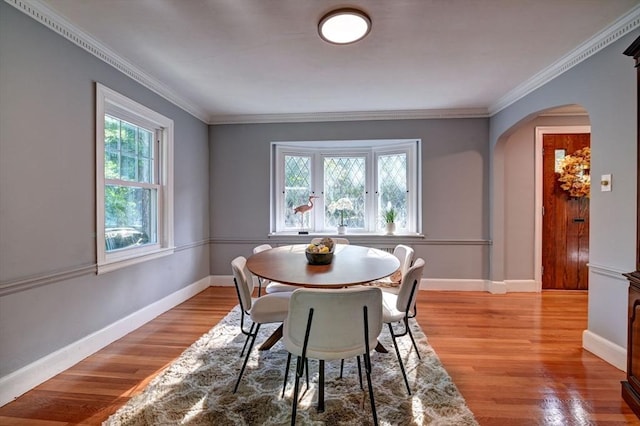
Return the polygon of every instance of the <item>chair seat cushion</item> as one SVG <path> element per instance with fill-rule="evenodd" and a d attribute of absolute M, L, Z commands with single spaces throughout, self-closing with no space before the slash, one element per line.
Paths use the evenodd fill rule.
<path fill-rule="evenodd" d="M 385 293 L 390 293 L 396 295 L 398 295 L 400 290 L 400 287 L 398 286 L 394 286 L 390 287 L 380 287 L 384 294 Z"/>
<path fill-rule="evenodd" d="M 252 305 L 250 315 L 253 321 L 264 324 L 265 323 L 283 322 L 286 317 L 288 312 L 289 300 L 291 296 L 291 292 L 279 292 L 281 293 L 267 294 L 261 297 L 252 299 Z"/>
<path fill-rule="evenodd" d="M 397 292 L 401 282 L 402 278 L 402 274 L 400 270 L 398 270 L 391 275 L 369 283 L 367 284 L 374 286 L 381 288 L 384 292 L 388 288 L 395 289 L 393 290 Z"/>
<path fill-rule="evenodd" d="M 282 292 L 291 292 L 300 287 L 290 285 L 277 282 L 271 282 L 266 286 L 265 290 L 267 294 L 277 293 Z"/>

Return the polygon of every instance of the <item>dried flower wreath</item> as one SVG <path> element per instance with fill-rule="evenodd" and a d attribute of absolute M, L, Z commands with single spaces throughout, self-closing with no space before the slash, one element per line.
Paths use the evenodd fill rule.
<path fill-rule="evenodd" d="M 557 180 L 562 183 L 561 188 L 569 193 L 570 196 L 578 198 L 585 197 L 589 198 L 590 192 L 590 164 L 591 152 L 588 146 L 562 158 L 560 163 L 561 171 Z"/>

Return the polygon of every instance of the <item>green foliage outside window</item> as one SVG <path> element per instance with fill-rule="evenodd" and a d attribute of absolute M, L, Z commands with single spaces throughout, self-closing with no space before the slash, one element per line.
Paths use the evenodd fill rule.
<path fill-rule="evenodd" d="M 141 187 L 134 183 L 151 183 L 153 179 L 153 132 L 105 114 L 105 178 L 113 183 L 105 185 L 105 230 L 106 234 L 113 235 L 113 238 L 107 238 L 107 250 L 126 247 L 126 241 L 137 244 L 149 242 L 155 242 L 155 219 L 152 206 L 157 195 L 155 189 Z M 124 231 L 131 235 L 131 229 L 142 234 L 141 238 L 134 239 L 121 238 Z"/>

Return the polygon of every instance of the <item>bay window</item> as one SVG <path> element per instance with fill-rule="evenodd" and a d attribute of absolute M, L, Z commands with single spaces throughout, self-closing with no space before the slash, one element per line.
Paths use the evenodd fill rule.
<path fill-rule="evenodd" d="M 420 140 L 364 140 L 354 141 L 277 142 L 272 142 L 272 204 L 271 221 L 272 233 L 301 231 L 315 233 L 333 233 L 341 225 L 347 226 L 349 233 L 382 233 L 385 225 L 383 218 L 387 210 L 394 209 L 396 213 L 396 228 L 398 233 L 419 233 L 420 169 L 419 160 Z"/>

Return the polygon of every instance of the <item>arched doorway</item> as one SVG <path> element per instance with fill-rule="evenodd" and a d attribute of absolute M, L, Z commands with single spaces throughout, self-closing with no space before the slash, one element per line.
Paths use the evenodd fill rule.
<path fill-rule="evenodd" d="M 553 128 L 560 133 L 569 133 L 577 129 L 581 132 L 588 131 L 590 123 L 587 111 L 579 105 L 572 105 L 547 109 L 530 115 L 522 120 L 500 136 L 494 148 L 492 159 L 493 163 L 493 196 L 492 239 L 494 243 L 492 254 L 492 283 L 494 287 L 504 285 L 504 291 L 523 291 L 538 292 L 542 289 L 542 151 L 536 142 L 536 128 Z"/>

